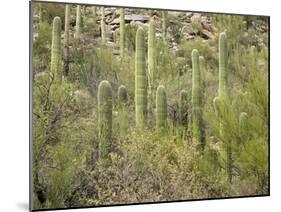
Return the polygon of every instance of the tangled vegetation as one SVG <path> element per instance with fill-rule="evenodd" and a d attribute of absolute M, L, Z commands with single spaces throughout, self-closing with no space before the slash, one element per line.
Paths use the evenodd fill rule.
<path fill-rule="evenodd" d="M 32 182 L 33 209 L 58 208 L 198 199 L 209 198 L 267 195 L 269 190 L 268 155 L 268 115 L 268 18 L 264 17 L 198 13 L 104 7 L 51 3 L 33 2 L 33 64 L 32 163 Z"/>

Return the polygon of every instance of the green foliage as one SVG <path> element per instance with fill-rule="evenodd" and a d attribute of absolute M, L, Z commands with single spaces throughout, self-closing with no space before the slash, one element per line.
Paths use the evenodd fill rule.
<path fill-rule="evenodd" d="M 146 121 L 147 117 L 147 79 L 145 67 L 145 48 L 144 31 L 141 27 L 137 30 L 136 37 L 136 43 L 135 64 L 135 97 L 136 119 L 136 125 L 137 127 L 141 127 L 145 126 Z"/>
<path fill-rule="evenodd" d="M 108 158 L 111 147 L 112 137 L 112 90 L 111 86 L 109 82 L 104 80 L 104 81 L 100 82 L 98 89 L 98 117 L 99 139 L 99 157 L 102 161 L 103 160 Z"/>
<path fill-rule="evenodd" d="M 187 129 L 188 125 L 188 95 L 187 91 L 183 90 L 180 93 L 179 111 L 179 121 L 182 126 L 186 129 Z"/>
<path fill-rule="evenodd" d="M 165 88 L 163 85 L 159 85 L 156 92 L 156 124 L 157 128 L 161 128 L 166 126 L 167 118 L 167 100 Z"/>
<path fill-rule="evenodd" d="M 61 21 L 60 17 L 55 17 L 53 21 L 52 41 L 51 54 L 51 72 L 54 76 L 56 81 L 57 80 L 59 83 L 62 79 L 62 57 L 61 38 Z"/>
<path fill-rule="evenodd" d="M 269 182 L 268 167 L 268 22 L 266 18 L 206 14 L 212 37 L 204 39 L 201 32 L 187 36 L 183 31 L 184 26 L 190 26 L 197 31 L 207 27 L 197 19 L 189 24 L 185 13 L 141 10 L 131 9 L 132 14 L 150 15 L 150 23 L 133 22 L 125 25 L 124 45 L 120 28 L 120 44 L 116 38 L 119 25 L 111 25 L 111 21 L 115 21 L 117 11 L 102 18 L 102 8 L 83 6 L 80 11 L 83 18 L 81 23 L 80 42 L 75 42 L 75 22 L 77 9 L 76 5 L 69 5 L 69 15 L 65 4 L 34 3 L 33 33 L 33 106 L 32 110 L 33 170 L 33 207 L 37 209 L 59 208 L 133 203 L 138 202 L 164 201 L 268 194 Z M 51 71 L 52 39 L 56 38 L 56 47 L 61 41 L 61 32 L 52 37 L 52 21 L 57 15 L 64 21 L 64 63 L 69 58 L 69 74 L 61 68 L 59 74 L 68 76 L 59 82 Z M 148 104 L 148 86 L 152 86 L 151 79 L 155 87 L 160 84 L 157 95 L 153 94 L 151 108 Z M 107 23 L 108 32 L 103 44 L 100 32 L 102 22 Z M 166 14 L 170 24 L 168 29 L 168 20 L 164 21 Z M 120 15 L 120 23 L 122 29 L 122 15 Z M 57 27 L 55 31 L 60 31 L 62 27 Z M 122 52 L 122 45 L 126 51 Z M 112 9 L 107 7 L 106 12 Z M 108 80 L 99 84 L 104 79 Z"/>

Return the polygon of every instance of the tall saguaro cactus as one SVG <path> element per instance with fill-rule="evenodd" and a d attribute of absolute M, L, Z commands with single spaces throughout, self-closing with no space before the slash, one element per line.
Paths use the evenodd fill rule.
<path fill-rule="evenodd" d="M 81 6 L 79 5 L 77 5 L 76 12 L 76 29 L 75 34 L 75 38 L 78 42 L 80 40 L 81 28 Z"/>
<path fill-rule="evenodd" d="M 62 58 L 61 39 L 61 25 L 62 25 L 60 17 L 56 16 L 53 21 L 52 37 L 51 56 L 51 73 L 55 76 L 55 80 L 59 82 L 61 81 L 62 77 L 62 69 L 61 71 L 62 65 Z"/>
<path fill-rule="evenodd" d="M 105 45 L 106 41 L 106 34 L 105 29 L 106 31 L 105 26 L 105 12 L 104 7 L 101 7 L 101 36 L 102 44 Z"/>
<path fill-rule="evenodd" d="M 184 127 L 186 130 L 188 126 L 188 125 L 188 95 L 186 90 L 182 90 L 180 93 L 179 111 L 179 119 L 180 125 Z"/>
<path fill-rule="evenodd" d="M 124 57 L 125 43 L 125 15 L 124 8 L 121 8 L 120 11 L 120 54 L 122 58 Z"/>
<path fill-rule="evenodd" d="M 107 159 L 110 151 L 112 140 L 112 89 L 110 83 L 105 80 L 101 82 L 100 83 L 98 87 L 98 120 L 99 142 L 99 158 L 102 159 Z"/>
<path fill-rule="evenodd" d="M 69 4 L 66 4 L 65 9 L 65 16 L 64 39 L 64 72 L 65 76 L 68 76 L 69 72 L 69 33 L 70 17 L 70 8 Z"/>
<path fill-rule="evenodd" d="M 163 41 L 166 42 L 167 40 L 167 29 L 168 25 L 167 27 L 168 23 L 168 11 L 162 11 L 162 31 Z"/>
<path fill-rule="evenodd" d="M 205 145 L 204 143 L 203 136 L 202 114 L 201 107 L 201 95 L 202 97 L 201 90 L 201 83 L 200 74 L 199 57 L 199 53 L 197 49 L 192 50 L 192 66 L 193 70 L 192 75 L 192 127 L 193 137 L 199 142 L 199 146 L 201 150 L 203 150 Z"/>
<path fill-rule="evenodd" d="M 154 86 L 155 75 L 156 69 L 156 45 L 155 32 L 155 28 L 154 17 L 151 17 L 150 20 L 149 24 L 148 41 L 148 64 L 149 82 L 149 92 L 150 90 L 150 93 Z"/>
<path fill-rule="evenodd" d="M 159 85 L 156 92 L 156 124 L 157 128 L 161 128 L 166 126 L 167 118 L 167 100 L 166 93 L 165 89 L 163 85 Z"/>
<path fill-rule="evenodd" d="M 223 97 L 223 101 L 227 101 L 228 99 L 228 86 L 227 67 L 227 43 L 226 32 L 225 34 L 224 32 L 220 34 L 219 41 L 219 95 L 222 99 Z"/>
<path fill-rule="evenodd" d="M 227 40 L 226 33 L 224 32 L 220 34 L 219 41 L 219 89 L 218 91 L 221 104 L 219 109 L 225 112 L 227 109 L 228 104 L 229 106 L 229 95 L 228 82 L 227 61 L 228 57 L 227 46 Z M 220 124 L 221 128 L 220 130 L 221 134 L 222 135 L 220 136 L 224 138 L 225 151 L 226 157 L 226 167 L 227 177 L 229 182 L 232 183 L 232 168 L 233 164 L 232 155 L 232 145 L 231 140 L 225 138 L 225 130 L 226 130 L 222 122 L 221 124 Z"/>
<path fill-rule="evenodd" d="M 126 107 L 127 105 L 128 98 L 127 94 L 127 90 L 125 86 L 124 85 L 120 85 L 118 89 L 118 107 L 119 119 L 120 129 L 120 133 L 122 136 L 125 135 L 128 126 L 127 122 L 128 122 L 127 118 L 127 114 L 128 112 Z"/>
<path fill-rule="evenodd" d="M 138 28 L 137 32 L 136 33 L 136 43 L 135 64 L 135 99 L 136 121 L 136 126 L 138 127 L 142 127 L 145 125 L 147 116 L 147 79 L 145 67 L 145 46 L 144 31 L 142 28 Z"/>

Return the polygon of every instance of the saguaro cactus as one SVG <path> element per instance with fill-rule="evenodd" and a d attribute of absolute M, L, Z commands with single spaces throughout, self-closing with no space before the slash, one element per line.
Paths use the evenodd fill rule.
<path fill-rule="evenodd" d="M 225 113 L 227 109 L 227 105 L 229 105 L 229 97 L 228 84 L 227 63 L 227 40 L 226 33 L 224 32 L 220 34 L 219 41 L 219 91 L 218 91 L 220 99 L 221 104 L 220 106 L 220 110 L 223 110 Z M 231 184 L 232 180 L 232 168 L 233 164 L 232 157 L 232 145 L 231 140 L 226 139 L 225 136 L 225 130 L 226 130 L 223 124 L 221 122 L 221 130 L 220 128 L 221 133 L 221 137 L 223 137 L 224 138 L 224 142 L 226 154 L 226 169 L 228 180 Z"/>
<path fill-rule="evenodd" d="M 184 127 L 186 130 L 188 126 L 188 98 L 187 100 L 188 96 L 187 91 L 183 90 L 180 93 L 179 111 L 179 121 L 180 125 Z"/>
<path fill-rule="evenodd" d="M 126 133 L 128 125 L 127 120 L 127 114 L 128 112 L 126 108 L 128 99 L 126 86 L 122 85 L 118 87 L 118 101 L 119 119 L 120 129 L 120 133 L 122 136 Z"/>
<path fill-rule="evenodd" d="M 104 81 L 100 82 L 98 89 L 98 120 L 99 142 L 99 157 L 100 159 L 104 159 L 108 158 L 108 155 L 110 151 L 112 140 L 112 89 L 110 84 L 108 81 L 104 80 Z"/>
<path fill-rule="evenodd" d="M 199 53 L 197 49 L 192 50 L 192 66 L 193 70 L 192 75 L 192 128 L 193 136 L 197 141 L 199 144 L 200 149 L 203 150 L 205 145 L 204 143 L 203 136 L 203 128 L 202 121 L 201 100 L 201 95 L 202 97 L 201 90 L 201 83 L 200 74 L 199 57 Z"/>
<path fill-rule="evenodd" d="M 167 41 L 167 33 L 168 17 L 168 11 L 162 11 L 162 31 L 163 41 Z"/>
<path fill-rule="evenodd" d="M 125 41 L 125 17 L 124 19 L 125 15 L 124 8 L 121 8 L 120 11 L 120 54 L 122 58 L 124 57 Z"/>
<path fill-rule="evenodd" d="M 154 83 L 156 67 L 156 45 L 155 32 L 155 28 L 154 17 L 151 17 L 150 20 L 149 24 L 148 41 L 148 64 L 149 82 L 149 87 L 150 93 L 154 86 Z"/>
<path fill-rule="evenodd" d="M 75 34 L 75 38 L 78 42 L 80 40 L 81 26 L 81 6 L 79 5 L 77 5 L 76 12 L 76 29 Z"/>
<path fill-rule="evenodd" d="M 65 16 L 64 39 L 64 72 L 65 76 L 68 76 L 69 72 L 69 32 L 70 16 L 70 8 L 69 4 L 66 4 L 65 9 Z"/>
<path fill-rule="evenodd" d="M 165 127 L 166 126 L 167 116 L 167 100 L 166 93 L 165 89 L 163 85 L 159 85 L 161 86 L 158 86 L 156 94 L 156 124 L 157 128 Z"/>
<path fill-rule="evenodd" d="M 106 43 L 106 39 L 105 26 L 105 12 L 104 7 L 101 7 L 101 36 L 102 44 L 104 45 Z"/>
<path fill-rule="evenodd" d="M 61 71 L 62 65 L 62 58 L 61 39 L 61 20 L 58 16 L 54 18 L 53 22 L 52 37 L 51 56 L 51 73 L 55 76 L 55 80 L 60 82 L 62 78 L 62 69 Z"/>
<path fill-rule="evenodd" d="M 145 125 L 147 116 L 147 79 L 145 67 L 145 49 L 144 30 L 141 28 L 139 28 L 136 33 L 136 43 L 135 64 L 135 97 L 136 119 L 136 126 L 138 127 L 142 127 Z"/>
<path fill-rule="evenodd" d="M 205 88 L 205 75 L 206 67 L 205 60 L 203 56 L 199 56 L 199 61 L 200 73 L 200 77 L 201 83 L 202 89 L 201 87 L 202 91 L 201 94 L 202 94 L 201 98 L 202 102 L 203 105 L 204 96 L 203 96 Z"/>

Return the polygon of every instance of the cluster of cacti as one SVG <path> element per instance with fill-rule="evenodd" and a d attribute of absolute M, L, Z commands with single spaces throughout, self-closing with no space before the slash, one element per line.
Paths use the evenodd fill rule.
<path fill-rule="evenodd" d="M 79 43 L 80 38 L 81 28 L 81 21 L 82 23 L 81 14 L 81 6 L 79 5 L 77 5 L 76 12 L 76 29 L 75 34 L 75 38 Z"/>
<path fill-rule="evenodd" d="M 166 93 L 165 89 L 163 85 L 159 85 L 156 92 L 156 125 L 158 129 L 166 126 L 167 118 L 167 100 Z"/>
<path fill-rule="evenodd" d="M 118 110 L 119 116 L 120 134 L 124 136 L 127 130 L 128 125 L 127 114 L 128 112 L 126 108 L 128 99 L 126 86 L 122 85 L 118 87 Z"/>
<path fill-rule="evenodd" d="M 105 11 L 104 7 L 101 7 L 101 23 L 100 21 L 101 25 L 101 40 L 103 45 L 105 45 L 106 41 L 106 34 L 105 30 L 106 32 L 105 25 Z"/>
<path fill-rule="evenodd" d="M 167 33 L 168 17 L 168 11 L 162 11 L 162 31 L 163 41 L 166 42 L 167 40 Z"/>
<path fill-rule="evenodd" d="M 135 100 L 136 122 L 136 126 L 138 127 L 142 127 L 144 126 L 146 122 L 147 112 L 147 78 L 145 66 L 145 47 L 144 30 L 141 28 L 139 28 L 136 33 L 136 42 L 135 63 Z"/>
<path fill-rule="evenodd" d="M 202 96 L 202 92 L 201 77 L 199 61 L 199 53 L 197 49 L 192 50 L 192 132 L 193 136 L 196 140 L 201 150 L 203 150 L 205 145 L 204 143 L 203 134 L 202 129 L 203 131 L 202 116 L 202 109 L 201 111 L 202 103 L 202 99 L 201 101 Z"/>
<path fill-rule="evenodd" d="M 124 8 L 121 8 L 120 11 L 120 54 L 122 58 L 124 57 L 125 43 L 125 15 Z"/>
<path fill-rule="evenodd" d="M 65 9 L 65 18 L 64 35 L 64 72 L 65 76 L 68 76 L 69 72 L 69 33 L 70 17 L 70 8 L 69 4 L 66 4 Z"/>
<path fill-rule="evenodd" d="M 62 65 L 62 58 L 61 39 L 61 25 L 62 25 L 60 17 L 55 17 L 53 21 L 52 37 L 51 56 L 51 72 L 54 76 L 56 81 L 60 82 L 62 78 L 62 69 L 61 71 Z"/>
<path fill-rule="evenodd" d="M 188 94 L 186 90 L 182 90 L 180 93 L 179 111 L 179 121 L 180 125 L 184 127 L 186 130 L 188 126 Z"/>
<path fill-rule="evenodd" d="M 107 159 L 110 151 L 112 139 L 112 89 L 110 83 L 105 80 L 101 82 L 100 83 L 98 87 L 98 122 L 99 144 L 99 158 L 102 159 Z"/>

